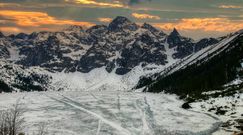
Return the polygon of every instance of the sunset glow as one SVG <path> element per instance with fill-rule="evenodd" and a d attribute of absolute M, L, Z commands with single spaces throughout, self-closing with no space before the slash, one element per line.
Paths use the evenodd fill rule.
<path fill-rule="evenodd" d="M 101 22 L 108 23 L 112 21 L 112 18 L 99 18 L 97 19 Z"/>
<path fill-rule="evenodd" d="M 108 25 L 116 16 L 123 16 L 140 25 L 146 22 L 169 33 L 175 26 L 179 31 L 190 32 L 190 35 L 197 37 L 203 36 L 210 33 L 216 36 L 224 35 L 230 32 L 233 32 L 237 30 L 243 29 L 243 2 L 239 0 L 232 1 L 226 0 L 213 0 L 209 2 L 199 0 L 195 0 L 195 4 L 191 7 L 191 0 L 186 0 L 180 1 L 174 0 L 168 1 L 162 0 L 158 1 L 154 0 L 51 0 L 39 0 L 31 1 L 24 0 L 20 2 L 19 0 L 13 0 L 7 1 L 0 2 L 0 30 L 7 34 L 26 32 L 30 33 L 36 31 L 58 31 L 68 26 L 66 25 L 80 25 L 86 28 L 98 24 Z"/>
<path fill-rule="evenodd" d="M 80 25 L 91 26 L 92 24 L 93 23 L 85 22 L 79 22 L 71 20 L 63 20 L 57 19 L 48 15 L 47 13 L 37 12 L 30 12 L 16 11 L 4 10 L 0 10 L 0 16 L 9 20 L 12 20 L 18 26 L 30 26 L 37 27 L 43 25 Z"/>
<path fill-rule="evenodd" d="M 159 20 L 160 18 L 161 17 L 153 15 L 147 14 L 142 14 L 136 13 L 132 13 L 132 16 L 138 19 L 152 19 Z"/>
<path fill-rule="evenodd" d="M 220 32 L 229 31 L 235 31 L 239 30 L 243 28 L 243 21 L 230 21 L 229 19 L 223 18 L 193 18 L 191 19 L 183 19 L 177 22 L 173 23 L 161 23 L 153 24 L 156 26 L 162 29 L 169 30 L 176 28 L 180 30 L 194 30 L 211 31 L 216 31 Z"/>

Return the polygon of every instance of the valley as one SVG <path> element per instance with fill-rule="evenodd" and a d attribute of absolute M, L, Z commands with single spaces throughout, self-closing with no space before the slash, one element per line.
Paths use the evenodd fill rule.
<path fill-rule="evenodd" d="M 41 125 L 45 126 L 47 134 L 74 135 L 88 135 L 92 134 L 101 135 L 175 135 L 214 135 L 231 134 L 242 131 L 243 94 L 242 96 L 243 82 L 242 64 L 243 56 L 243 31 L 240 30 L 218 38 L 205 38 L 198 40 L 182 36 L 175 27 L 169 35 L 147 23 L 137 24 L 122 16 L 118 16 L 107 25 L 96 25 L 85 29 L 81 26 L 73 25 L 65 29 L 56 32 L 44 31 L 27 34 L 23 33 L 8 35 L 0 34 L 0 111 L 6 110 L 18 101 L 25 110 L 23 116 L 25 123 L 23 131 L 30 134 L 38 132 Z"/>

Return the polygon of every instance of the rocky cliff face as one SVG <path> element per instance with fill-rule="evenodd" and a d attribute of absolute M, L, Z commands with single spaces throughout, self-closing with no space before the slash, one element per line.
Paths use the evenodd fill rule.
<path fill-rule="evenodd" d="M 15 55 L 12 60 L 16 63 L 28 67 L 35 66 L 39 66 L 51 71 L 58 71 L 73 72 L 77 71 L 86 73 L 96 68 L 105 66 L 108 73 L 115 69 L 117 74 L 121 75 L 125 74 L 140 64 L 151 64 L 166 65 L 168 62 L 168 53 L 172 51 L 174 52 L 172 55 L 173 59 L 181 59 L 207 46 L 217 43 L 219 40 L 211 38 L 209 39 L 204 39 L 198 42 L 193 41 L 192 39 L 181 36 L 175 28 L 172 33 L 168 35 L 161 31 L 146 23 L 140 26 L 132 22 L 128 19 L 124 17 L 118 16 L 107 26 L 101 25 L 97 25 L 85 30 L 79 26 L 72 26 L 60 32 L 35 32 L 29 35 L 22 33 L 15 35 L 8 36 L 0 35 L 0 49 L 1 47 L 0 56 L 2 58 L 13 58 L 11 55 Z"/>

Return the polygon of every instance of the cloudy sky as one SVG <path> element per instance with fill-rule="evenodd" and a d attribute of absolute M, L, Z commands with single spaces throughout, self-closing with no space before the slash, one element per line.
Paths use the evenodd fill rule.
<path fill-rule="evenodd" d="M 203 37 L 215 36 L 215 37 L 223 35 L 243 28 L 243 0 L 0 0 L 0 31 L 6 34 L 18 33 L 21 32 L 30 33 L 34 31 L 57 31 L 69 25 L 82 25 L 85 27 L 89 27 L 96 24 L 108 24 L 111 20 L 117 16 L 124 16 L 139 24 L 146 22 L 151 24 L 160 29 L 166 32 L 170 32 L 175 26 L 183 35 L 192 37 L 196 39 Z"/>

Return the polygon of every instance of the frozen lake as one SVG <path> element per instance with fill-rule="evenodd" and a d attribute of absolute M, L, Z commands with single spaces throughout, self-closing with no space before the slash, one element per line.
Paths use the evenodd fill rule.
<path fill-rule="evenodd" d="M 25 131 L 31 134 L 37 130 L 40 123 L 44 123 L 48 130 L 48 134 L 67 135 L 178 135 L 182 134 L 187 135 L 193 134 L 198 135 L 210 134 L 217 129 L 219 122 L 216 118 L 206 114 L 182 109 L 181 106 L 183 102 L 173 95 L 161 94 L 137 93 L 125 92 L 90 92 L 70 91 L 68 92 L 42 92 L 24 93 L 0 94 L 0 109 L 3 109 L 13 104 L 19 99 L 21 103 L 26 110 L 24 114 L 26 122 L 26 127 Z"/>

